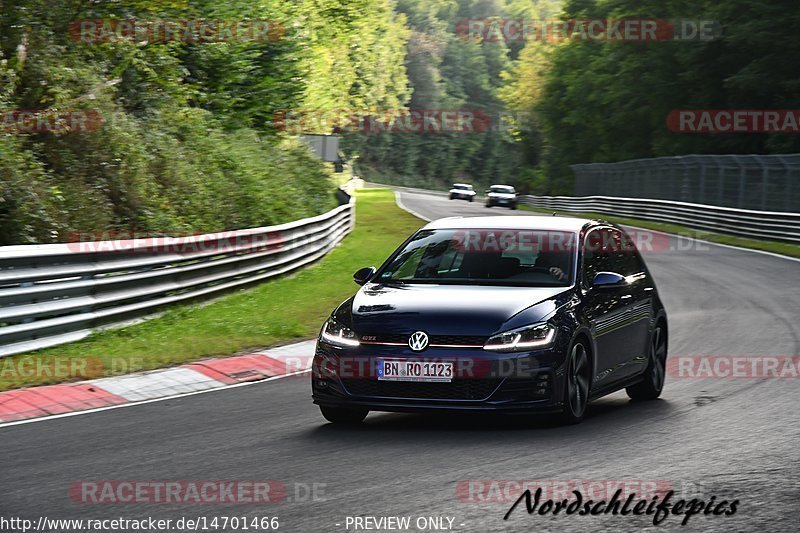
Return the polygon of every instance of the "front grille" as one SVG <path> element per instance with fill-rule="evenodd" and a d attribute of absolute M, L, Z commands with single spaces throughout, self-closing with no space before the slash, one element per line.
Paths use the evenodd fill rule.
<path fill-rule="evenodd" d="M 488 398 L 502 381 L 498 379 L 458 379 L 451 382 L 430 383 L 418 382 L 383 381 L 371 379 L 343 379 L 342 382 L 344 386 L 351 395 L 390 398 L 437 399 L 458 400 L 482 400 Z"/>
<path fill-rule="evenodd" d="M 483 336 L 432 336 L 429 344 L 444 345 L 474 345 L 483 346 L 488 338 Z"/>
<path fill-rule="evenodd" d="M 429 344 L 436 345 L 466 345 L 483 346 L 489 337 L 483 336 L 455 335 L 433 335 L 429 337 Z M 407 343 L 411 333 L 404 334 L 387 334 L 377 335 L 374 342 L 383 343 Z"/>

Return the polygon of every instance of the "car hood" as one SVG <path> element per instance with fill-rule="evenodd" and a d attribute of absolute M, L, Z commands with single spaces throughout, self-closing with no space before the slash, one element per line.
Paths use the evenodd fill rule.
<path fill-rule="evenodd" d="M 497 332 L 510 319 L 522 312 L 536 306 L 525 318 L 532 323 L 543 319 L 553 312 L 556 307 L 553 297 L 570 289 L 565 287 L 541 288 L 443 285 L 396 285 L 368 284 L 336 312 L 350 317 L 341 316 L 360 334 L 405 333 L 422 330 L 435 335 L 464 335 L 487 336 Z"/>

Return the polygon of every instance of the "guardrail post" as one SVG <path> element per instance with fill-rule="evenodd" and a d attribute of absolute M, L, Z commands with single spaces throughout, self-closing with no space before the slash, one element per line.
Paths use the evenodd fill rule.
<path fill-rule="evenodd" d="M 739 182 L 738 201 L 736 207 L 743 208 L 745 205 L 744 197 L 745 198 L 746 172 L 746 167 L 742 164 L 737 156 L 736 161 L 740 168 L 739 178 Z"/>
<path fill-rule="evenodd" d="M 760 203 L 762 211 L 767 209 L 767 197 L 769 174 L 769 170 L 767 166 L 760 160 L 756 159 L 762 167 L 762 173 L 761 196 L 761 201 Z"/>
<path fill-rule="evenodd" d="M 93 306 L 85 306 L 80 309 L 80 313 L 89 313 L 93 311 Z M 88 274 L 81 276 L 81 280 L 92 280 L 95 276 L 92 274 Z M 88 294 L 93 297 L 95 296 L 95 289 L 93 289 L 86 294 Z"/>
<path fill-rule="evenodd" d="M 33 287 L 35 283 L 31 282 L 25 282 L 20 284 L 20 287 L 24 288 Z M 24 317 L 21 322 L 24 323 L 30 323 L 34 321 L 34 317 Z"/>
<path fill-rule="evenodd" d="M 699 191 L 699 203 L 706 203 L 706 167 L 702 160 L 698 162 L 700 166 Z"/>

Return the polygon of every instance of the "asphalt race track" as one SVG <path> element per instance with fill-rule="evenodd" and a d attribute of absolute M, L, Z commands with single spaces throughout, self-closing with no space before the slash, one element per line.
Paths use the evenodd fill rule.
<path fill-rule="evenodd" d="M 800 381 L 796 378 L 669 378 L 661 401 L 632 404 L 622 392 L 593 403 L 583 424 L 562 428 L 547 419 L 430 417 L 420 415 L 372 414 L 360 429 L 339 428 L 326 424 L 311 401 L 308 374 L 243 387 L 73 417 L 0 428 L 3 446 L 0 515 L 33 518 L 171 518 L 207 516 L 279 517 L 281 531 L 314 532 L 344 531 L 347 516 L 412 516 L 412 526 L 417 517 L 451 517 L 453 531 L 553 531 L 634 530 L 795 531 L 800 487 L 800 415 Z M 662 248 L 646 254 L 670 318 L 670 357 L 702 355 L 797 356 L 800 352 L 800 261 L 682 239 L 662 238 Z M 521 505 L 506 522 L 502 519 L 512 502 L 474 503 L 456 492 L 468 480 L 563 480 L 593 481 L 638 480 L 667 484 L 686 499 L 740 500 L 734 516 L 696 515 L 682 529 L 680 516 L 670 516 L 656 528 L 649 516 L 528 516 Z M 275 480 L 287 486 L 287 501 L 270 505 L 102 504 L 74 503 L 67 491 L 78 480 Z M 402 204 L 425 217 L 525 214 L 413 192 L 402 192 Z"/>

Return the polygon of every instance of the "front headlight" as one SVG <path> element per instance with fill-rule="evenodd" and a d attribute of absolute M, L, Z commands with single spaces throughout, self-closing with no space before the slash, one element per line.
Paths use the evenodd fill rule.
<path fill-rule="evenodd" d="M 489 338 L 484 347 L 485 350 L 498 351 L 518 351 L 543 348 L 551 345 L 554 341 L 556 332 L 556 328 L 549 324 L 534 324 L 498 334 Z"/>
<path fill-rule="evenodd" d="M 321 336 L 324 341 L 335 346 L 344 347 L 354 347 L 360 345 L 356 333 L 349 328 L 339 323 L 332 318 L 329 318 L 324 325 L 322 331 Z"/>

